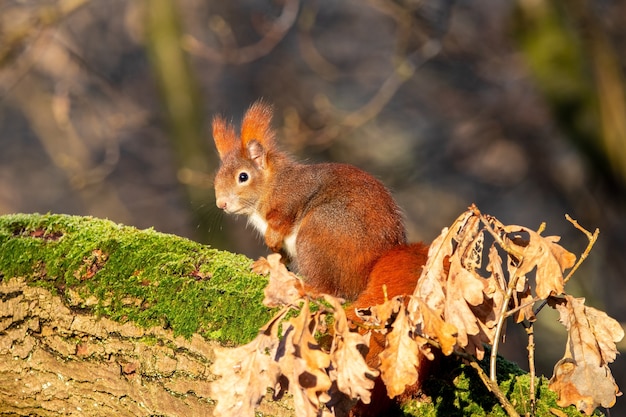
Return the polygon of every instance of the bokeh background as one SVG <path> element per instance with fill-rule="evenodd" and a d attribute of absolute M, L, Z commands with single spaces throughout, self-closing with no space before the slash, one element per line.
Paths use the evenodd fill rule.
<path fill-rule="evenodd" d="M 0 5 L 0 214 L 19 212 L 51 212 L 98 216 L 141 228 L 154 228 L 255 257 L 267 253 L 254 231 L 246 229 L 245 220 L 225 217 L 215 207 L 211 181 L 218 164 L 210 132 L 211 117 L 219 113 L 237 122 L 251 103 L 261 97 L 275 105 L 275 124 L 283 148 L 308 161 L 338 161 L 352 163 L 374 174 L 390 187 L 405 212 L 410 239 L 430 241 L 472 203 L 506 223 L 537 227 L 546 221 L 546 234 L 561 235 L 563 246 L 580 255 L 588 239 L 563 218 L 567 212 L 589 230 L 601 229 L 599 240 L 567 289 L 625 324 L 626 314 L 626 2 L 615 0 L 537 0 L 456 2 L 452 0 L 1 0 Z M 550 377 L 554 363 L 563 355 L 565 339 L 556 315 L 546 309 L 540 314 L 537 332 L 538 370 Z M 524 332 L 510 332 L 502 353 L 527 369 Z M 611 367 L 620 387 L 626 390 L 626 360 L 622 355 Z M 620 397 L 611 415 L 626 415 L 626 400 Z"/>

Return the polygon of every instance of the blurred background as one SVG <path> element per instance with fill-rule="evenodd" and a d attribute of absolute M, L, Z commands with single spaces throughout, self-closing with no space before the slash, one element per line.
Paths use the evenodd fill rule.
<path fill-rule="evenodd" d="M 215 208 L 211 179 L 218 166 L 210 129 L 213 114 L 221 114 L 237 123 L 248 106 L 260 97 L 275 105 L 275 124 L 282 147 L 306 161 L 347 161 L 372 173 L 390 187 L 405 213 L 410 239 L 430 241 L 472 203 L 507 224 L 519 224 L 533 228 L 547 222 L 546 235 L 561 235 L 563 246 L 580 255 L 589 241 L 563 217 L 568 213 L 590 231 L 600 228 L 600 237 L 587 260 L 568 285 L 568 292 L 626 323 L 626 2 L 606 0 L 537 0 L 456 2 L 452 0 L 143 0 L 1 0 L 0 5 L 0 214 L 19 212 L 51 212 L 98 216 L 141 228 L 149 227 L 255 257 L 268 252 L 244 220 L 226 217 Z M 554 363 L 563 355 L 565 336 L 555 314 L 544 309 L 536 330 L 538 371 L 550 377 Z M 524 332 L 510 332 L 502 353 L 527 369 Z M 619 386 L 626 390 L 626 360 L 622 355 L 611 366 Z M 626 400 L 620 397 L 611 415 L 626 415 Z"/>

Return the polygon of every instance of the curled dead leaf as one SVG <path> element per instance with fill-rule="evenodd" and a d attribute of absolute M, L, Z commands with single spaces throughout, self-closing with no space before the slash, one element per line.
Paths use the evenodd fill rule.
<path fill-rule="evenodd" d="M 438 342 L 442 353 L 447 356 L 453 353 L 456 344 L 458 331 L 454 325 L 445 321 L 428 307 L 424 304 L 420 302 L 419 306 L 420 318 L 412 318 L 412 321 L 419 323 L 421 328 L 421 332 L 417 332 L 432 338 Z"/>
<path fill-rule="evenodd" d="M 558 404 L 563 407 L 572 404 L 587 415 L 591 415 L 597 406 L 609 407 L 613 406 L 619 390 L 607 364 L 615 359 L 617 352 L 616 344 L 624 337 L 624 332 L 619 323 L 599 310 L 584 305 L 584 299 L 566 295 L 562 298 L 552 298 L 549 303 L 560 312 L 560 321 L 568 329 L 568 339 L 564 356 L 555 366 L 549 387 L 558 394 Z"/>
<path fill-rule="evenodd" d="M 264 297 L 263 304 L 268 307 L 274 307 L 288 305 L 297 305 L 302 299 L 302 295 L 304 292 L 304 285 L 301 279 L 294 274 L 288 271 L 284 264 L 281 263 L 281 254 L 272 254 L 265 258 L 262 257 L 255 261 L 252 268 L 254 272 L 264 275 L 269 274 L 269 282 L 264 291 L 265 299 Z"/>
<path fill-rule="evenodd" d="M 522 260 L 510 260 L 509 264 L 516 264 L 515 274 L 510 275 L 524 276 L 536 268 L 536 286 L 535 293 L 540 299 L 545 299 L 551 295 L 558 295 L 562 293 L 564 288 L 563 271 L 574 266 L 576 257 L 558 244 L 560 238 L 554 236 L 544 237 L 527 227 L 512 225 L 503 227 L 505 234 L 505 241 L 510 245 L 516 248 L 516 251 L 522 254 Z M 529 235 L 528 239 L 521 237 L 520 232 Z"/>
<path fill-rule="evenodd" d="M 392 326 L 392 330 L 387 335 L 386 340 L 387 344 L 384 350 L 379 355 L 381 362 L 380 369 L 382 379 L 387 389 L 387 394 L 391 399 L 403 393 L 407 386 L 414 384 L 418 378 L 419 361 L 420 361 L 418 342 L 412 336 L 413 327 L 407 318 L 405 308 L 402 303 L 400 309 Z"/>
<path fill-rule="evenodd" d="M 297 417 L 317 416 L 322 404 L 330 400 L 328 391 L 333 384 L 327 372 L 330 365 L 330 355 L 324 351 L 315 339 L 313 335 L 320 313 L 311 314 L 308 300 L 305 300 L 299 315 L 290 319 L 284 325 L 283 337 L 278 348 L 277 359 L 281 374 L 285 376 L 288 381 L 289 389 L 293 396 Z"/>
<path fill-rule="evenodd" d="M 274 358 L 279 340 L 277 336 L 279 324 L 289 309 L 283 309 L 265 326 L 259 330 L 259 334 L 254 340 L 247 344 L 236 348 L 219 348 L 215 350 L 215 361 L 212 367 L 212 371 L 215 375 L 222 376 L 211 384 L 211 397 L 217 400 L 217 404 L 213 412 L 214 417 L 255 416 L 255 408 L 267 392 L 267 387 L 273 387 L 276 383 L 280 374 L 280 369 Z"/>
<path fill-rule="evenodd" d="M 374 386 L 374 379 L 379 375 L 379 371 L 369 367 L 361 353 L 360 346 L 368 346 L 371 333 L 365 335 L 350 331 L 345 312 L 336 298 L 327 295 L 323 298 L 334 308 L 334 338 L 330 353 L 331 357 L 331 368 L 330 375 L 332 380 L 336 381 L 337 389 L 352 399 L 359 399 L 365 404 L 369 404 L 371 400 L 371 391 Z"/>

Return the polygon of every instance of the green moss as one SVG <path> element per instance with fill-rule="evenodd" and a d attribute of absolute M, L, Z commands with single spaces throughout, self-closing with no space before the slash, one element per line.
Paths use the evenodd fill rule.
<path fill-rule="evenodd" d="M 461 364 L 454 358 L 445 358 L 433 376 L 427 380 L 423 388 L 423 392 L 431 400 L 426 402 L 410 401 L 404 405 L 402 410 L 405 416 L 434 417 L 440 416 L 453 417 L 508 417 L 507 413 L 500 405 L 496 397 L 489 392 L 472 367 L 465 364 Z M 530 378 L 529 374 L 511 362 L 498 358 L 496 372 L 500 389 L 505 395 L 521 416 L 530 414 Z M 584 417 L 583 413 L 578 412 L 574 406 L 562 408 L 556 404 L 557 395 L 548 389 L 548 381 L 545 377 L 535 378 L 536 400 L 536 410 L 534 415 L 538 417 L 555 416 L 549 409 L 556 409 L 561 411 L 569 417 Z M 482 368 L 488 373 L 488 359 L 489 351 L 487 357 L 480 363 Z M 602 416 L 601 412 L 597 411 L 594 415 Z"/>
<path fill-rule="evenodd" d="M 183 238 L 156 232 L 152 229 L 140 230 L 95 218 L 60 215 L 17 214 L 0 217 L 0 274 L 6 279 L 13 277 L 24 277 L 33 285 L 45 287 L 68 299 L 71 291 L 80 295 L 83 300 L 96 296 L 97 302 L 84 304 L 83 308 L 118 321 L 132 321 L 146 327 L 157 325 L 169 327 L 178 335 L 190 336 L 194 331 L 220 342 L 237 344 L 244 343 L 256 336 L 258 330 L 272 315 L 261 305 L 262 291 L 267 282 L 264 278 L 250 272 L 251 261 L 246 257 L 219 251 Z"/>

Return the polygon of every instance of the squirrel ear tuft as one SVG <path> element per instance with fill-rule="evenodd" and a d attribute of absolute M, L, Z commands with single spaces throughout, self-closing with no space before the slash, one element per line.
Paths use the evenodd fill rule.
<path fill-rule="evenodd" d="M 244 116 L 241 128 L 241 135 L 242 145 L 244 149 L 248 147 L 248 143 L 253 140 L 257 141 L 266 149 L 270 149 L 274 147 L 275 133 L 271 126 L 273 111 L 272 106 L 259 99 L 248 110 Z"/>
<path fill-rule="evenodd" d="M 235 132 L 233 125 L 228 123 L 221 116 L 216 116 L 213 120 L 212 126 L 213 128 L 213 137 L 220 159 L 223 160 L 226 155 L 232 150 L 241 148 L 241 143 Z"/>

